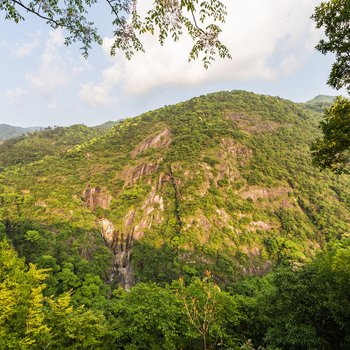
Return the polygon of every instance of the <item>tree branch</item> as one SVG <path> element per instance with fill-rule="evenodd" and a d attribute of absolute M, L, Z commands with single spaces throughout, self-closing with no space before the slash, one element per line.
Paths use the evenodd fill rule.
<path fill-rule="evenodd" d="M 20 1 L 14 0 L 12 0 L 14 3 L 26 10 L 26 11 L 31 13 L 35 15 L 40 18 L 52 23 L 53 24 L 59 27 L 60 26 L 62 26 L 62 24 L 61 24 L 52 18 L 45 16 L 42 15 L 38 12 L 32 9 L 25 5 Z"/>

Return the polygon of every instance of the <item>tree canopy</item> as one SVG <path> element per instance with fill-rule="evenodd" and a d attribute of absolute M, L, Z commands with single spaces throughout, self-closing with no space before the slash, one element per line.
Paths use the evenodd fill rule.
<path fill-rule="evenodd" d="M 138 51 L 145 51 L 140 38 L 141 34 L 150 33 L 157 36 L 161 46 L 169 36 L 176 42 L 185 33 L 192 38 L 194 44 L 189 54 L 189 60 L 196 59 L 201 53 L 203 64 L 207 68 L 217 53 L 220 57 L 230 57 L 228 49 L 220 42 L 219 37 L 221 30 L 218 24 L 224 22 L 226 14 L 226 6 L 219 0 L 205 0 L 200 2 L 196 0 L 155 0 L 148 7 L 145 14 L 141 14 L 137 0 L 105 0 L 106 12 L 110 12 L 113 29 L 114 42 L 111 48 L 111 54 L 115 55 L 117 50 L 121 49 L 129 60 Z M 0 11 L 5 11 L 5 18 L 18 23 L 25 20 L 26 16 L 34 15 L 45 21 L 54 29 L 61 28 L 66 31 L 66 45 L 76 42 L 81 43 L 82 53 L 86 58 L 93 42 L 101 44 L 102 40 L 99 29 L 95 26 L 94 21 L 89 19 L 93 16 L 93 9 L 98 0 L 67 0 L 63 1 L 53 0 L 35 0 L 29 1 L 13 0 L 5 0 L 0 2 Z"/>
<path fill-rule="evenodd" d="M 344 87 L 350 94 L 350 2 L 347 0 L 332 0 L 322 3 L 315 9 L 315 13 L 312 17 L 315 21 L 317 28 L 323 28 L 325 32 L 326 38 L 321 40 L 315 48 L 324 54 L 331 53 L 335 54 L 335 59 L 328 80 L 328 85 L 338 90 Z M 350 101 L 344 98 L 338 98 L 330 109 L 325 110 L 324 120 L 319 124 L 323 134 L 322 138 L 317 139 L 312 146 L 314 163 L 322 169 L 329 169 L 337 173 L 349 172 L 350 150 Z"/>
<path fill-rule="evenodd" d="M 316 48 L 318 50 L 324 54 L 331 53 L 335 54 L 336 59 L 333 65 L 329 76 L 328 83 L 329 85 L 337 90 L 344 87 L 350 92 L 350 2 L 347 0 L 331 0 L 320 4 L 315 10 L 314 14 L 312 17 L 315 21 L 317 28 L 323 28 L 327 39 L 321 39 Z"/>
<path fill-rule="evenodd" d="M 350 101 L 345 98 L 339 97 L 335 102 L 332 107 L 326 110 L 324 115 L 325 119 L 320 124 L 323 133 L 323 137 L 318 139 L 313 143 L 312 148 L 315 164 L 324 169 L 328 168 L 337 173 L 349 173 L 350 147 Z"/>

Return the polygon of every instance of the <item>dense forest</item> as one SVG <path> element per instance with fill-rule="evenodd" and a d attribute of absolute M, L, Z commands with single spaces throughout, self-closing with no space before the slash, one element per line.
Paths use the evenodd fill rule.
<path fill-rule="evenodd" d="M 350 349 L 350 295 L 350 180 L 348 176 L 321 172 L 312 166 L 309 146 L 319 133 L 318 126 L 321 113 L 333 99 L 320 97 L 303 105 L 279 98 L 233 90 L 202 96 L 113 124 L 91 129 L 82 125 L 37 131 L 5 142 L 0 146 L 0 349 L 184 349 Z"/>

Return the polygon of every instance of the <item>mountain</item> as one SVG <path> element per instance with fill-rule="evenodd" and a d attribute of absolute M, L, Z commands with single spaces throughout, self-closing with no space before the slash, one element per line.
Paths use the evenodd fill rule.
<path fill-rule="evenodd" d="M 75 142 L 68 143 L 65 149 L 53 149 L 49 156 L 39 156 L 35 162 L 19 161 L 17 166 L 3 164 L 3 169 L 0 175 L 0 219 L 4 224 L 6 234 L 20 253 L 40 267 L 49 267 L 47 255 L 53 257 L 63 270 L 69 262 L 71 271 L 97 274 L 111 283 L 119 282 L 126 288 L 141 281 L 169 282 L 181 276 L 189 279 L 193 276 L 202 276 L 205 270 L 210 270 L 217 283 L 224 287 L 244 275 L 262 275 L 277 265 L 291 264 L 295 267 L 305 263 L 330 240 L 340 238 L 349 232 L 350 180 L 344 176 L 337 177 L 326 172 L 321 173 L 311 165 L 309 145 L 318 132 L 317 125 L 322 115 L 304 105 L 277 98 L 240 91 L 214 93 L 171 106 L 165 107 L 119 123 L 109 130 L 73 147 Z M 74 129 L 68 139 L 73 140 L 81 131 Z M 31 151 L 36 156 L 35 146 Z"/>
<path fill-rule="evenodd" d="M 306 104 L 309 107 L 319 112 L 322 112 L 325 108 L 329 108 L 333 103 L 333 102 L 336 97 L 337 96 L 319 95 L 317 96 L 311 100 L 307 101 Z"/>
<path fill-rule="evenodd" d="M 118 120 L 116 121 L 108 121 L 102 124 L 95 126 L 95 128 L 100 129 L 107 130 L 111 128 L 119 123 L 123 121 L 124 120 Z"/>
<path fill-rule="evenodd" d="M 25 128 L 14 126 L 13 126 L 6 124 L 0 124 L 0 142 L 6 140 L 10 138 L 15 137 L 28 133 L 32 131 L 42 129 L 39 127 L 33 127 Z"/>
<path fill-rule="evenodd" d="M 333 102 L 336 97 L 336 96 L 323 95 L 319 95 L 313 98 L 313 99 L 306 102 L 307 104 L 312 105 L 320 103 L 329 103 L 329 104 L 333 103 Z"/>
<path fill-rule="evenodd" d="M 24 165 L 42 159 L 47 156 L 58 155 L 77 145 L 88 141 L 102 134 L 104 130 L 96 128 L 91 128 L 81 124 L 68 127 L 63 127 L 47 128 L 9 139 L 0 144 L 0 167 L 5 167 L 15 165 Z"/>

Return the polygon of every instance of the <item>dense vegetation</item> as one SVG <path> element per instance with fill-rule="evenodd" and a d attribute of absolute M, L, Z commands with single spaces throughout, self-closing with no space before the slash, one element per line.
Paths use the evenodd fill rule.
<path fill-rule="evenodd" d="M 316 47 L 322 54 L 332 53 L 335 59 L 330 72 L 327 84 L 337 90 L 344 88 L 350 94 L 350 52 L 348 43 L 350 35 L 350 5 L 348 0 L 329 0 L 320 3 L 316 8 L 312 18 L 315 22 L 317 28 L 324 30 L 325 36 L 321 39 Z M 313 156 L 314 164 L 322 169 L 328 169 L 338 174 L 349 172 L 350 150 L 350 146 L 348 141 L 350 134 L 348 125 L 350 100 L 339 96 L 334 102 L 331 108 L 325 109 L 324 118 L 320 124 L 322 135 L 313 145 Z"/>
<path fill-rule="evenodd" d="M 2 241 L 0 259 L 0 347 L 7 349 L 112 349 L 252 349 L 260 347 L 271 349 L 349 349 L 349 270 L 346 265 L 350 258 L 349 223 L 350 182 L 348 177 L 322 173 L 312 167 L 308 146 L 316 134 L 320 115 L 309 106 L 271 97 L 234 90 L 203 96 L 123 121 L 105 132 L 79 126 L 42 132 L 14 143 L 14 157 L 7 146 L 8 161 L 0 174 L 0 233 Z M 24 155 L 26 142 L 43 146 L 51 133 L 55 142 L 49 143 L 45 153 L 27 161 Z"/>
<path fill-rule="evenodd" d="M 194 278 L 187 285 L 181 279 L 163 287 L 152 283 L 139 283 L 128 293 L 120 288 L 106 294 L 99 292 L 94 280 L 89 274 L 85 276 L 84 291 L 68 292 L 57 295 L 46 295 L 47 281 L 50 277 L 50 270 L 40 270 L 33 265 L 27 266 L 6 242 L 0 244 L 0 304 L 1 308 L 0 329 L 0 343 L 2 349 L 149 349 L 253 349 L 262 346 L 267 349 L 348 349 L 350 345 L 348 330 L 350 325 L 349 311 L 350 275 L 349 265 L 350 253 L 349 239 L 332 245 L 308 264 L 298 268 L 282 267 L 263 277 L 246 278 L 233 285 L 234 291 L 229 294 L 214 284 L 209 274 L 202 280 Z"/>
<path fill-rule="evenodd" d="M 349 174 L 349 165 L 350 143 L 349 139 L 350 133 L 349 125 L 350 117 L 350 100 L 340 97 L 338 97 L 330 108 L 326 109 L 324 115 L 324 119 L 320 122 L 320 127 L 322 131 L 322 138 L 318 138 L 312 145 L 313 162 L 322 169 L 329 169 L 335 173 L 345 173 Z"/>
<path fill-rule="evenodd" d="M 11 138 L 0 144 L 0 167 L 7 167 L 13 165 L 24 165 L 41 159 L 46 156 L 57 155 L 77 145 L 87 141 L 101 134 L 103 129 L 108 129 L 108 125 L 94 128 L 90 128 L 84 125 L 76 125 L 69 127 L 61 127 L 49 128 L 39 131 L 34 131 L 29 134 L 19 136 L 15 138 Z"/>

